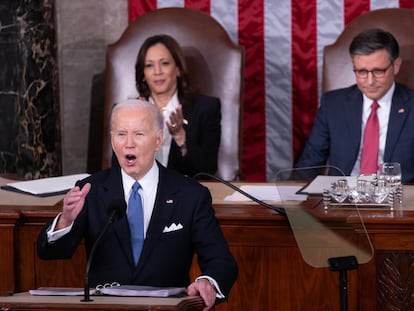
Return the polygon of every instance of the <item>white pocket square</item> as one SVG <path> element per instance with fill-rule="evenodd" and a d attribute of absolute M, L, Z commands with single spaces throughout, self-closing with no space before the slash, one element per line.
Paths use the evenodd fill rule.
<path fill-rule="evenodd" d="M 178 224 L 178 225 L 174 223 L 172 223 L 169 227 L 165 226 L 163 230 L 163 234 L 164 233 L 180 230 L 184 228 L 183 227 L 181 223 Z"/>

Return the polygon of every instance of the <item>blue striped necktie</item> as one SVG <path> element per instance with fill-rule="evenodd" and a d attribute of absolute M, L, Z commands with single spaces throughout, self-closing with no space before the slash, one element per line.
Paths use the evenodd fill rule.
<path fill-rule="evenodd" d="M 135 182 L 132 187 L 132 191 L 128 203 L 128 213 L 127 215 L 130 229 L 131 237 L 131 243 L 135 265 L 137 265 L 142 250 L 144 238 L 144 229 L 143 212 L 141 196 L 140 197 L 139 190 L 141 187 L 139 183 Z"/>

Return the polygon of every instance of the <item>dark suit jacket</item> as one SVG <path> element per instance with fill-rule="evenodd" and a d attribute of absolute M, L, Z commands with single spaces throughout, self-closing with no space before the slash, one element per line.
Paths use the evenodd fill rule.
<path fill-rule="evenodd" d="M 347 88 L 331 91 L 323 95 L 321 99 L 321 104 L 315 119 L 314 125 L 303 152 L 296 166 L 305 167 L 329 164 L 342 170 L 345 175 L 350 174 L 357 159 L 360 146 L 363 97 L 357 86 L 353 85 Z M 402 85 L 397 83 L 392 99 L 383 162 L 400 162 L 402 170 L 402 182 L 414 182 L 414 91 Z"/>
<path fill-rule="evenodd" d="M 176 143 L 172 140 L 170 152 L 167 167 L 171 168 L 191 177 L 200 172 L 215 174 L 217 170 L 218 153 L 221 135 L 221 104 L 219 98 L 201 95 L 194 95 L 188 102 L 182 103 L 184 117 L 189 123 L 184 126 L 186 133 L 186 138 L 187 154 L 183 157 Z"/>
<path fill-rule="evenodd" d="M 168 287 L 184 287 L 190 285 L 189 272 L 194 253 L 198 253 L 198 261 L 202 274 L 215 278 L 226 297 L 237 277 L 237 265 L 222 234 L 218 221 L 215 217 L 210 194 L 207 188 L 189 178 L 158 165 L 160 170 L 158 187 L 154 209 L 149 225 L 141 256 L 137 267 L 134 266 L 130 241 L 130 233 L 126 215 L 112 224 L 98 245 L 91 267 L 89 277 L 91 286 L 117 281 L 121 284 L 131 284 Z M 39 257 L 43 259 L 64 259 L 72 256 L 80 242 L 84 239 L 87 256 L 89 254 L 93 244 L 108 218 L 108 206 L 113 200 L 124 197 L 119 166 L 94 174 L 78 183 L 81 187 L 87 182 L 91 183 L 92 187 L 81 212 L 75 220 L 72 231 L 52 244 L 48 244 L 46 232 L 49 225 L 45 226 L 38 236 L 37 249 Z M 168 227 L 173 223 L 184 226 L 181 230 L 165 233 L 163 228 Z"/>

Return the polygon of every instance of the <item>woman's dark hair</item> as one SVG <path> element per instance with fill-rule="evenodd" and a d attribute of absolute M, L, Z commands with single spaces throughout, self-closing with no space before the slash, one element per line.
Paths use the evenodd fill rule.
<path fill-rule="evenodd" d="M 355 37 L 352 41 L 349 48 L 349 52 L 352 57 L 356 55 L 368 55 L 373 53 L 379 50 L 386 50 L 390 58 L 392 64 L 399 56 L 399 45 L 396 39 L 391 33 L 378 28 L 374 28 L 362 32 Z"/>
<path fill-rule="evenodd" d="M 180 102 L 185 101 L 185 99 L 191 92 L 188 74 L 188 71 L 184 55 L 181 48 L 175 39 L 168 35 L 162 34 L 149 37 L 145 40 L 138 53 L 135 69 L 135 73 L 136 85 L 139 95 L 147 99 L 151 96 L 151 92 L 144 78 L 145 59 L 149 48 L 159 43 L 164 45 L 170 52 L 179 70 L 180 75 L 177 79 L 177 95 Z"/>

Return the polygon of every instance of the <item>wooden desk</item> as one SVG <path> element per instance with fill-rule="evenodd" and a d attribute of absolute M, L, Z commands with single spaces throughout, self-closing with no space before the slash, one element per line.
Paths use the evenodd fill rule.
<path fill-rule="evenodd" d="M 239 276 L 227 302 L 217 305 L 215 310 L 339 310 L 338 273 L 332 271 L 328 268 L 313 268 L 304 262 L 287 220 L 270 209 L 252 203 L 230 203 L 223 200 L 224 196 L 234 191 L 219 184 L 207 183 L 212 192 L 216 214 L 221 224 L 223 232 L 239 265 Z M 403 210 L 362 210 L 361 214 L 375 250 L 375 256 L 366 264 L 360 265 L 358 270 L 348 271 L 348 310 L 414 310 L 414 287 L 412 282 L 414 273 L 414 204 L 414 186 L 406 186 L 404 206 Z M 0 292 L 10 291 L 22 292 L 42 286 L 61 286 L 82 287 L 86 261 L 83 248 L 79 248 L 73 260 L 44 261 L 37 258 L 35 244 L 39 229 L 61 209 L 57 206 L 32 206 L 0 206 Z M 352 224 L 355 220 L 354 214 L 341 210 L 324 210 L 316 206 L 311 212 L 335 223 L 339 219 Z M 195 266 L 192 271 L 192 275 L 198 274 Z M 356 224 L 355 231 L 361 230 Z"/>
<path fill-rule="evenodd" d="M 115 310 L 123 311 L 121 310 L 148 311 L 152 310 L 163 311 L 198 311 L 202 309 L 203 303 L 200 297 L 168 298 L 129 297 L 125 297 L 93 296 L 91 302 L 81 302 L 82 297 L 74 296 L 32 296 L 27 293 L 20 293 L 12 296 L 0 297 L 0 309 L 14 311 L 27 311 L 31 310 L 44 311 L 82 310 L 94 311 Z"/>

